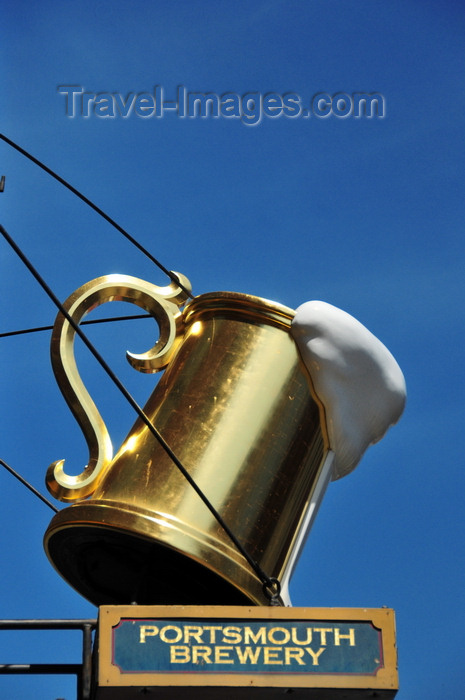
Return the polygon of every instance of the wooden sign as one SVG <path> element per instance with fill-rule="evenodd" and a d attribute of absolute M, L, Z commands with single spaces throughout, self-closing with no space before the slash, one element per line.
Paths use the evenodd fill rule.
<path fill-rule="evenodd" d="M 111 606 L 100 608 L 98 631 L 98 674 L 96 700 L 139 698 L 144 689 L 153 698 L 194 700 L 250 698 L 256 700 L 279 698 L 288 690 L 297 699 L 324 698 L 336 700 L 372 697 L 373 690 L 381 698 L 394 698 L 398 686 L 394 612 L 388 608 L 378 609 L 186 606 Z"/>

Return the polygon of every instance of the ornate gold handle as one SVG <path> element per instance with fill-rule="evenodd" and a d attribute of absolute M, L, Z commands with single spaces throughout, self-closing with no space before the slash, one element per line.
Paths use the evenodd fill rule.
<path fill-rule="evenodd" d="M 57 500 L 72 501 L 90 496 L 95 489 L 104 469 L 112 459 L 113 449 L 105 423 L 83 383 L 77 369 L 74 353 L 74 343 L 75 331 L 63 314 L 58 313 L 52 334 L 51 349 L 52 366 L 59 387 L 69 407 L 82 430 L 89 449 L 89 461 L 83 472 L 75 477 L 67 474 L 63 471 L 64 460 L 56 461 L 49 466 L 46 477 L 47 488 Z M 75 322 L 79 323 L 87 313 L 104 303 L 111 301 L 123 301 L 130 302 L 152 314 L 159 326 L 160 338 L 150 350 L 142 354 L 126 353 L 127 359 L 134 368 L 142 372 L 153 373 L 165 368 L 173 356 L 181 339 L 182 315 L 180 309 L 188 294 L 174 283 L 163 288 L 131 276 L 114 274 L 98 278 L 87 283 L 75 291 L 65 302 L 64 308 Z M 190 281 L 183 275 L 175 273 L 184 288 L 191 290 Z"/>

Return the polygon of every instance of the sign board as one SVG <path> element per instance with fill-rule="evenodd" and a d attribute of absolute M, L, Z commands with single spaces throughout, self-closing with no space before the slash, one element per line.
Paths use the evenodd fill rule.
<path fill-rule="evenodd" d="M 398 686 L 394 612 L 388 608 L 376 609 L 190 606 L 107 606 L 99 609 L 97 700 L 137 698 L 145 688 L 155 698 L 211 699 L 248 698 L 258 700 L 281 697 L 287 690 L 296 698 L 356 699 L 370 697 L 375 690 L 380 698 L 394 698 Z"/>

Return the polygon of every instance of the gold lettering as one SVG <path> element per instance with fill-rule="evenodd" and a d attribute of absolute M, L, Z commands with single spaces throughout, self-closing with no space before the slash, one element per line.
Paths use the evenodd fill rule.
<path fill-rule="evenodd" d="M 160 639 L 164 642 L 169 643 L 169 644 L 178 642 L 182 638 L 183 634 L 182 633 L 182 629 L 176 626 L 168 625 L 160 629 Z M 167 637 L 167 632 L 172 630 L 175 631 L 175 637 L 171 639 Z"/>
<path fill-rule="evenodd" d="M 326 633 L 330 633 L 334 631 L 333 630 L 332 628 L 314 628 L 314 632 L 319 632 L 321 637 L 320 642 L 321 645 L 326 646 L 327 644 L 326 637 Z"/>
<path fill-rule="evenodd" d="M 268 632 L 268 641 L 274 644 L 286 644 L 290 639 L 290 634 L 289 630 L 281 627 L 272 627 Z M 276 632 L 283 633 L 283 639 L 276 639 L 275 636 Z"/>
<path fill-rule="evenodd" d="M 292 626 L 291 633 L 291 638 L 294 644 L 303 645 L 309 645 L 312 641 L 312 629 L 309 627 L 306 628 L 307 636 L 306 640 L 300 641 L 297 637 L 297 628 L 293 627 Z"/>
<path fill-rule="evenodd" d="M 139 642 L 141 643 L 145 643 L 147 635 L 148 636 L 155 636 L 158 632 L 158 627 L 151 625 L 142 625 L 140 628 L 140 633 Z"/>
<path fill-rule="evenodd" d="M 335 628 L 334 633 L 334 644 L 339 647 L 341 639 L 349 639 L 350 646 L 355 646 L 355 637 L 354 628 L 349 628 L 349 634 L 341 634 L 339 628 Z"/>
<path fill-rule="evenodd" d="M 305 665 L 305 663 L 302 659 L 305 650 L 301 648 L 293 647 L 284 647 L 285 655 L 285 664 L 288 665 L 291 663 L 291 658 L 298 662 L 297 663 L 301 665 Z"/>
<path fill-rule="evenodd" d="M 282 647 L 264 647 L 264 664 L 281 664 L 284 662 L 277 657 L 279 656 L 278 652 L 282 651 Z"/>
<path fill-rule="evenodd" d="M 231 665 L 235 661 L 229 657 L 229 651 L 236 647 L 228 646 L 215 646 L 215 663 L 230 663 Z"/>
<path fill-rule="evenodd" d="M 203 629 L 205 631 L 209 631 L 210 635 L 209 642 L 213 644 L 216 643 L 216 632 L 217 630 L 221 631 L 223 627 L 219 626 L 204 626 Z"/>
<path fill-rule="evenodd" d="M 185 625 L 184 628 L 184 640 L 183 640 L 185 644 L 189 644 L 192 637 L 197 643 L 197 644 L 201 644 L 203 640 L 202 639 L 202 628 L 198 625 Z"/>
<path fill-rule="evenodd" d="M 174 645 L 170 647 L 170 663 L 188 663 L 190 660 L 190 650 L 188 646 L 180 646 Z"/>
<path fill-rule="evenodd" d="M 317 651 L 319 652 L 314 652 L 310 647 L 306 647 L 305 651 L 306 650 L 312 658 L 313 660 L 313 665 L 315 666 L 319 665 L 319 657 L 323 652 L 325 650 L 323 646 Z"/>
<path fill-rule="evenodd" d="M 264 646 L 266 642 L 266 628 L 261 626 L 255 635 L 250 627 L 245 627 L 244 632 L 244 643 L 247 644 L 253 643 L 256 644 L 260 641 Z"/>
<path fill-rule="evenodd" d="M 223 642 L 228 642 L 228 644 L 239 644 L 242 640 L 242 631 L 240 627 L 225 627 L 223 631 Z"/>
<path fill-rule="evenodd" d="M 222 641 L 231 644 L 241 643 L 242 639 L 241 632 L 241 628 L 233 626 L 229 626 L 224 628 L 223 633 L 223 637 Z"/>
<path fill-rule="evenodd" d="M 210 660 L 212 650 L 211 647 L 205 646 L 192 646 L 192 662 L 196 664 L 200 662 L 204 664 L 208 663 L 212 663 L 211 658 Z"/>
<path fill-rule="evenodd" d="M 246 664 L 249 660 L 253 664 L 258 663 L 258 659 L 261 651 L 261 647 L 256 647 L 258 648 L 253 649 L 249 646 L 243 649 L 240 647 L 235 647 L 240 663 Z"/>

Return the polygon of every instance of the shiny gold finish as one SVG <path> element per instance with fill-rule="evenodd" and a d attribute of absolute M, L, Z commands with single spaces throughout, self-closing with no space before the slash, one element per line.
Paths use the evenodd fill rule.
<path fill-rule="evenodd" d="M 56 379 L 69 406 L 83 432 L 89 448 L 89 463 L 79 476 L 65 475 L 63 468 L 64 460 L 55 461 L 47 470 L 46 483 L 49 490 L 59 500 L 73 501 L 92 494 L 103 471 L 112 459 L 112 444 L 105 425 L 95 405 L 81 381 L 76 365 L 74 354 L 74 329 L 63 314 L 59 313 L 55 322 L 51 344 L 51 360 Z M 64 308 L 75 322 L 79 323 L 88 312 L 109 301 L 125 301 L 130 302 L 152 313 L 160 327 L 160 338 L 152 349 L 141 355 L 127 353 L 127 357 L 132 366 L 142 372 L 156 372 L 165 367 L 173 355 L 179 342 L 182 323 L 179 306 L 183 304 L 187 296 L 175 283 L 165 287 L 159 287 L 139 279 L 124 275 L 108 275 L 94 280 L 82 286 L 71 295 L 65 303 Z M 190 290 L 190 283 L 184 275 L 178 275 L 181 283 Z"/>
<path fill-rule="evenodd" d="M 244 294 L 221 292 L 202 295 L 188 304 L 183 313 L 184 329 L 182 341 L 143 410 L 251 556 L 269 576 L 283 577 L 327 452 L 320 424 L 319 407 L 311 396 L 306 374 L 289 331 L 294 312 L 279 304 Z M 96 604 L 128 603 L 267 604 L 260 580 L 146 426 L 138 419 L 111 464 L 103 467 L 93 496 L 57 513 L 45 534 L 45 548 L 50 559 L 71 585 Z"/>

